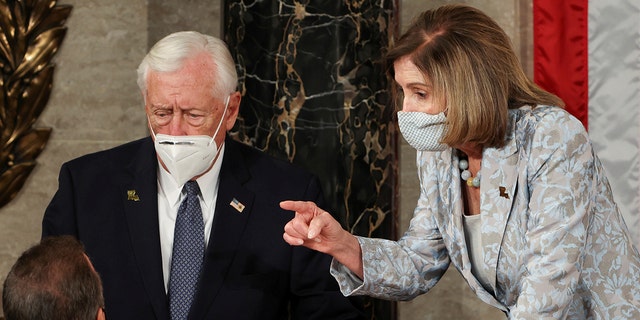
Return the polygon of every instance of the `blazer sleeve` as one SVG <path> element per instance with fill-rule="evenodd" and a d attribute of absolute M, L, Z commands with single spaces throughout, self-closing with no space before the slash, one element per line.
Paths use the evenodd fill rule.
<path fill-rule="evenodd" d="M 66 235 L 72 235 L 78 237 L 78 232 L 75 215 L 74 196 L 74 185 L 68 163 L 62 165 L 59 175 L 58 182 L 59 184 L 58 189 L 45 211 L 42 223 L 42 239 L 49 236 Z"/>
<path fill-rule="evenodd" d="M 340 284 L 343 293 L 349 295 L 369 295 L 380 299 L 401 300 L 409 300 L 430 290 L 441 278 L 447 270 L 451 261 L 437 222 L 436 216 L 439 209 L 438 188 L 424 188 L 424 184 L 431 184 L 424 179 L 435 179 L 432 173 L 436 171 L 436 162 L 434 158 L 421 159 L 419 154 L 418 159 L 419 174 L 421 185 L 421 194 L 408 230 L 404 234 L 400 240 L 396 241 L 363 237 L 358 237 L 362 252 L 364 277 L 363 281 L 335 260 L 331 272 Z"/>

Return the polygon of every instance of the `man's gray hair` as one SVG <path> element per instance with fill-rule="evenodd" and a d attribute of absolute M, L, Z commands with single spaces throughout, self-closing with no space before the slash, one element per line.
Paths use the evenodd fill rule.
<path fill-rule="evenodd" d="M 209 54 L 217 69 L 211 72 L 217 72 L 216 83 L 213 84 L 214 94 L 222 98 L 237 90 L 237 75 L 234 61 L 229 51 L 227 46 L 222 40 L 212 36 L 206 35 L 193 31 L 183 31 L 170 34 L 159 41 L 152 47 L 148 54 L 144 57 L 137 70 L 137 83 L 143 95 L 146 96 L 146 88 L 149 71 L 162 72 L 172 72 L 181 68 L 186 58 L 192 57 L 200 53 L 205 52 Z"/>

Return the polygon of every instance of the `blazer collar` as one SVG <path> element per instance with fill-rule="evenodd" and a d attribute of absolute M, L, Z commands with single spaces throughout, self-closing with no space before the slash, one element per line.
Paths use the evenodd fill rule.
<path fill-rule="evenodd" d="M 483 159 L 481 189 L 481 212 L 483 221 L 482 236 L 482 242 L 485 252 L 485 262 L 491 270 L 497 270 L 498 257 L 502 246 L 506 228 L 511 212 L 517 189 L 520 161 L 516 139 L 509 139 L 506 145 L 500 149 L 488 149 L 484 151 Z M 494 271 L 489 279 L 495 293 L 496 287 L 496 273 Z"/>
<path fill-rule="evenodd" d="M 500 148 L 486 148 L 483 152 L 481 172 L 482 176 L 480 190 L 482 220 L 483 218 L 482 242 L 485 252 L 485 262 L 491 270 L 497 270 L 497 265 L 500 249 L 503 242 L 504 233 L 510 216 L 516 190 L 520 165 L 518 140 L 516 136 L 515 126 L 517 121 L 516 113 L 510 112 L 510 122 L 506 137 L 506 145 Z M 457 199 L 462 185 L 457 164 L 458 159 L 454 152 L 443 152 L 443 160 L 451 158 L 448 172 L 443 173 L 443 187 L 446 191 L 448 206 L 452 210 L 449 214 L 451 220 L 447 231 L 452 237 L 451 245 L 461 252 L 468 252 L 464 234 L 462 215 L 464 212 L 462 199 Z M 467 255 L 452 256 L 452 261 L 458 268 L 482 300 L 497 307 L 502 308 L 501 304 L 486 291 L 471 273 L 471 265 Z M 494 271 L 489 279 L 494 293 L 496 289 L 496 274 Z"/>

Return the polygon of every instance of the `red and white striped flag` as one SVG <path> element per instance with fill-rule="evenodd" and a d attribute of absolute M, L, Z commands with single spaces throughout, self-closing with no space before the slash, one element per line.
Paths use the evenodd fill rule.
<path fill-rule="evenodd" d="M 561 97 L 567 105 L 566 109 L 581 120 L 588 130 L 596 151 L 603 163 L 616 200 L 635 241 L 636 246 L 640 248 L 640 0 L 533 0 L 534 53 L 534 79 L 539 85 Z"/>

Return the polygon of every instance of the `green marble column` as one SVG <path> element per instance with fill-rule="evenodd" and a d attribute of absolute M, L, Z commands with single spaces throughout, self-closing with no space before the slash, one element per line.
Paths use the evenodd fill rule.
<path fill-rule="evenodd" d="M 223 4 L 223 34 L 237 63 L 243 99 L 238 122 L 232 133 L 233 137 L 276 156 L 305 167 L 320 177 L 328 209 L 353 234 L 396 239 L 397 148 L 396 143 L 396 128 L 392 123 L 393 110 L 389 103 L 388 86 L 381 60 L 397 29 L 397 1 L 369 0 L 354 1 L 346 0 L 273 0 L 269 1 L 225 0 Z M 395 303 L 369 298 L 364 299 L 370 319 L 395 319 Z"/>

